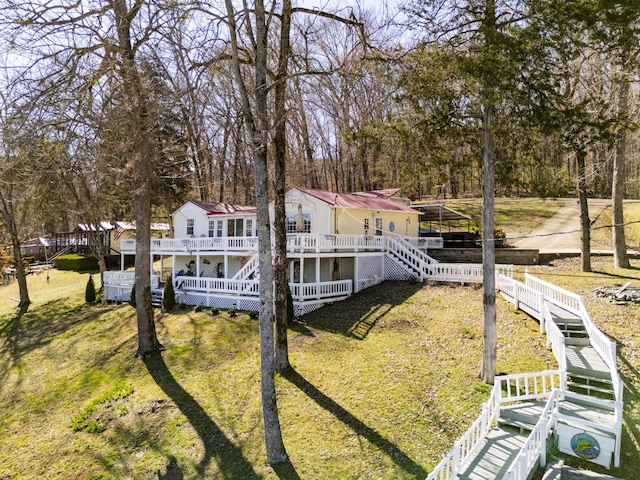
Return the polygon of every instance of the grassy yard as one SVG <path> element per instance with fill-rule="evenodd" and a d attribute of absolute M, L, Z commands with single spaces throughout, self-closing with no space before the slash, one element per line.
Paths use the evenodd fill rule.
<path fill-rule="evenodd" d="M 564 204 L 564 200 L 531 198 L 497 198 L 495 205 L 495 226 L 507 233 L 518 233 L 525 234 L 531 231 L 545 220 L 553 216 Z M 480 230 L 482 218 L 482 204 L 480 198 L 472 198 L 468 199 L 452 199 L 441 201 L 445 206 L 472 217 L 471 228 Z M 460 227 L 466 230 L 466 222 Z"/>
<path fill-rule="evenodd" d="M 134 312 L 130 305 L 82 305 L 86 275 L 52 271 L 48 285 L 43 275 L 29 278 L 35 305 L 20 318 L 9 305 L 0 309 L 0 451 L 12 453 L 0 455 L 0 478 L 285 478 L 289 479 L 424 478 L 476 416 L 490 389 L 477 379 L 482 338 L 480 289 L 472 287 L 428 286 L 409 283 L 384 283 L 335 306 L 325 308 L 291 326 L 290 353 L 294 368 L 277 380 L 283 436 L 292 463 L 274 470 L 265 464 L 260 405 L 257 324 L 246 315 L 192 310 L 157 316 L 159 335 L 166 349 L 162 356 L 144 362 L 134 359 L 136 336 Z M 550 353 L 539 343 L 537 325 L 500 303 L 499 312 L 500 347 L 497 367 L 504 373 L 544 369 Z M 66 293 L 54 299 L 46 298 L 58 287 Z M 11 295 L 13 286 L 1 287 L 2 296 Z"/>
<path fill-rule="evenodd" d="M 290 327 L 290 353 L 293 369 L 276 379 L 283 437 L 292 463 L 272 469 L 265 464 L 259 389 L 258 323 L 244 314 L 190 310 L 156 315 L 158 334 L 166 349 L 159 357 L 145 361 L 135 360 L 136 330 L 134 311 L 129 305 L 84 305 L 84 289 L 89 275 L 53 271 L 28 277 L 33 305 L 25 315 L 16 316 L 17 283 L 0 288 L 0 479 L 183 479 L 401 479 L 424 478 L 475 418 L 490 389 L 478 379 L 482 339 L 482 290 L 478 287 L 387 282 L 307 316 Z M 594 294 L 597 287 L 640 281 L 640 261 L 629 270 L 613 271 L 611 258 L 593 258 L 594 273 L 580 274 L 578 259 L 556 260 L 552 266 L 532 266 L 529 271 L 584 296 L 594 322 L 618 344 L 619 369 L 626 386 L 622 467 L 608 472 L 622 478 L 635 479 L 640 468 L 640 305 L 615 305 Z M 545 369 L 552 356 L 540 338 L 537 323 L 498 300 L 498 372 L 515 373 Z"/>

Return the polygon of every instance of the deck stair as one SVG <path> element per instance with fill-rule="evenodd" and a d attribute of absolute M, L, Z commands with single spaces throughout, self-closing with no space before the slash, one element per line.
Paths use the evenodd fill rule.
<path fill-rule="evenodd" d="M 546 464 L 547 438 L 553 435 L 556 439 L 558 450 L 564 454 L 580 456 L 600 465 L 619 467 L 622 430 L 622 385 L 617 369 L 615 343 L 610 340 L 595 326 L 586 310 L 582 297 L 526 274 L 524 284 L 504 275 L 497 275 L 497 287 L 505 298 L 540 322 L 540 327 L 558 363 L 559 370 L 497 377 L 489 400 L 483 407 L 481 415 L 449 453 L 429 475 L 426 480 L 480 479 L 485 480 L 527 480 L 538 467 Z M 597 448 L 597 453 L 582 454 L 583 448 Z M 587 442 L 579 451 L 574 442 Z"/>
<path fill-rule="evenodd" d="M 496 421 L 499 426 L 508 426 L 515 427 L 520 433 L 531 432 L 538 421 L 545 406 L 545 402 L 539 401 L 527 402 L 517 403 L 501 407 L 499 415 Z"/>
<path fill-rule="evenodd" d="M 163 305 L 163 292 L 162 290 L 152 289 L 151 294 L 152 305 L 155 307 L 162 307 Z"/>

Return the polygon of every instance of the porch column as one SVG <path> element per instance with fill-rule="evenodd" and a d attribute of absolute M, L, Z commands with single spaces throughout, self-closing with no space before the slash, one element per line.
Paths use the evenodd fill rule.
<path fill-rule="evenodd" d="M 319 286 L 320 280 L 320 257 L 316 257 L 316 277 L 315 281 L 316 285 L 315 289 L 318 294 L 317 298 L 320 298 L 320 294 L 319 296 L 320 290 Z"/>
<path fill-rule="evenodd" d="M 200 276 L 200 255 L 198 252 L 196 255 L 196 277 L 199 278 Z"/>
<path fill-rule="evenodd" d="M 302 255 L 300 258 L 300 271 L 299 282 L 300 284 L 304 283 L 304 258 Z"/>
<path fill-rule="evenodd" d="M 176 271 L 175 272 L 176 262 L 176 256 L 174 255 L 172 255 L 172 270 L 171 275 L 172 281 L 175 277 Z"/>
<path fill-rule="evenodd" d="M 224 256 L 224 273 L 223 278 L 230 278 L 228 275 L 228 256 L 226 253 Z"/>

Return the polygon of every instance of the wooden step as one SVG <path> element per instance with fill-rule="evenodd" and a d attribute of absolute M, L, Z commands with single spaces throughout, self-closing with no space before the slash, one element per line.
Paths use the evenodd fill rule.
<path fill-rule="evenodd" d="M 610 371 L 608 367 L 593 347 L 589 346 L 571 345 L 566 345 L 567 371 L 568 375 L 575 375 L 585 377 L 606 378 L 610 378 Z"/>
<path fill-rule="evenodd" d="M 586 346 L 590 345 L 590 339 L 587 337 L 580 338 L 574 337 L 566 337 L 565 335 L 565 345 L 569 345 Z"/>
<path fill-rule="evenodd" d="M 559 413 L 572 418 L 577 422 L 584 420 L 601 425 L 605 428 L 615 428 L 615 414 L 613 404 L 609 410 L 605 408 L 584 402 L 571 398 L 573 399 L 566 399 L 559 404 Z"/>
<path fill-rule="evenodd" d="M 497 420 L 498 425 L 509 425 L 517 428 L 521 431 L 531 431 L 538 421 L 545 406 L 545 402 L 524 402 L 501 407 L 498 419 Z"/>

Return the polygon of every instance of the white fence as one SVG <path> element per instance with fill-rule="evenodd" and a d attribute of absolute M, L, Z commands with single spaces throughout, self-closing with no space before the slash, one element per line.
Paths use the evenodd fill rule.
<path fill-rule="evenodd" d="M 376 235 L 328 234 L 289 234 L 287 238 L 287 248 L 290 253 L 313 252 L 348 251 L 356 252 L 361 251 L 385 251 L 387 239 L 402 239 L 417 249 L 442 248 L 442 238 L 413 238 L 380 236 Z M 195 238 L 179 238 L 151 239 L 151 253 L 157 254 L 186 252 L 190 253 L 203 252 L 246 252 L 258 250 L 258 237 L 197 237 Z M 135 254 L 136 239 L 123 239 L 120 243 L 120 249 L 122 254 Z"/>
<path fill-rule="evenodd" d="M 605 334 L 594 324 L 585 306 L 583 297 L 545 281 L 525 273 L 525 285 L 512 279 L 500 278 L 498 282 L 498 287 L 505 297 L 509 298 L 517 307 L 532 315 L 540 321 L 541 331 L 547 334 L 547 343 L 551 348 L 562 370 L 567 370 L 564 336 L 553 320 L 545 302 L 549 302 L 580 317 L 589 337 L 590 344 L 600 356 L 609 368 L 615 399 L 614 403 L 616 423 L 614 428 L 616 439 L 614 462 L 615 467 L 619 467 L 620 457 L 623 401 L 623 386 L 617 370 L 616 349 L 616 344 L 607 338 Z"/>
<path fill-rule="evenodd" d="M 473 458 L 477 447 L 483 442 L 498 416 L 500 405 L 505 403 L 521 401 L 529 399 L 542 399 L 551 397 L 554 388 L 562 384 L 562 373 L 558 371 L 546 371 L 542 372 L 502 376 L 495 377 L 494 384 L 488 402 L 482 405 L 481 413 L 468 430 L 455 443 L 453 447 L 428 476 L 426 480 L 450 480 L 455 478 L 465 466 L 467 462 Z M 546 442 L 546 435 L 543 440 Z"/>

